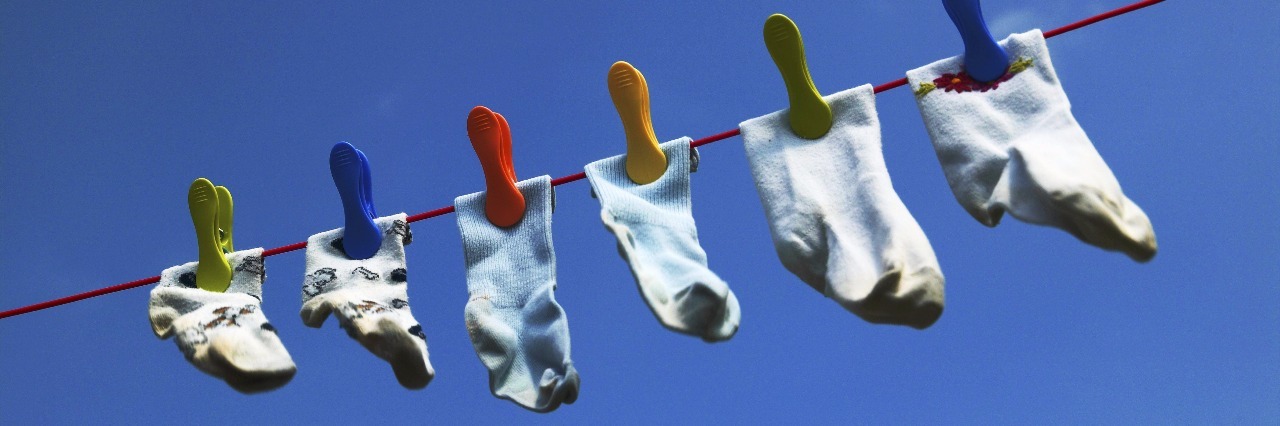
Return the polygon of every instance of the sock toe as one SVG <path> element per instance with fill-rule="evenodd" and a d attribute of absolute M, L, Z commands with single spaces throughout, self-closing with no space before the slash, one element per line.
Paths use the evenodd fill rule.
<path fill-rule="evenodd" d="M 409 333 L 407 328 L 403 327 L 397 322 L 389 318 L 381 318 L 377 324 L 378 331 L 373 334 L 377 347 L 374 351 L 380 357 L 389 362 L 398 381 L 401 385 L 409 389 L 421 389 L 426 387 L 434 376 L 434 371 L 428 360 L 428 356 L 425 350 L 425 345 L 419 346 L 420 337 Z"/>
<path fill-rule="evenodd" d="M 944 307 L 943 296 L 943 276 L 936 269 L 929 267 L 920 267 L 906 272 L 901 266 L 895 266 L 880 275 L 871 291 L 864 298 L 841 303 L 851 311 L 868 322 L 879 324 L 905 325 L 918 329 L 928 328 L 940 318 Z"/>
<path fill-rule="evenodd" d="M 571 404 L 575 402 L 578 394 L 579 379 L 575 369 L 571 365 L 567 365 L 563 374 L 551 368 L 544 370 L 539 385 L 537 401 L 536 405 L 527 407 L 536 412 L 552 412 L 562 404 Z"/>
<path fill-rule="evenodd" d="M 675 309 L 679 317 L 678 324 L 666 324 L 682 332 L 696 335 L 709 342 L 725 340 L 731 337 L 737 331 L 737 320 L 739 316 L 736 298 L 726 285 L 718 281 L 705 280 L 693 284 L 675 294 Z"/>
<path fill-rule="evenodd" d="M 223 378 L 231 387 L 243 393 L 256 393 L 275 389 L 288 383 L 296 373 L 296 366 L 278 340 L 274 342 L 265 342 L 243 336 L 221 336 L 211 341 L 208 350 L 208 360 L 220 370 Z"/>
<path fill-rule="evenodd" d="M 1144 212 L 1135 204 L 1121 194 L 1111 194 L 1097 189 L 1082 188 L 1070 191 L 1055 191 L 1048 195 L 1058 210 L 1062 212 L 1069 224 L 1067 230 L 1084 242 L 1106 249 L 1121 251 L 1136 261 L 1146 262 L 1155 256 L 1157 245 L 1152 225 Z"/>

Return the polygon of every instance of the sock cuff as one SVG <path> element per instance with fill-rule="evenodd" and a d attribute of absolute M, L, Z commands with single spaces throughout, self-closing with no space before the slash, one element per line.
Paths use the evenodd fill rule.
<path fill-rule="evenodd" d="M 844 129 L 874 126 L 878 136 L 874 139 L 874 149 L 880 149 L 878 133 L 879 128 L 878 115 L 875 108 L 875 97 L 873 85 L 865 84 L 823 97 L 833 111 L 832 126 L 828 133 L 816 139 L 804 139 L 794 134 L 789 123 L 789 109 L 785 109 L 741 122 L 739 128 L 745 141 L 757 141 L 771 144 L 780 139 L 785 139 L 816 142 L 830 139 L 841 134 Z"/>
<path fill-rule="evenodd" d="M 910 86 L 922 111 L 935 108 L 947 108 L 950 104 L 975 102 L 978 97 L 989 98 L 993 104 L 1024 105 L 1038 103 L 1044 105 L 1059 105 L 1069 110 L 1070 106 L 1051 61 L 1046 42 L 1040 30 L 1035 29 L 1024 33 L 1012 34 L 998 43 L 1009 55 L 1010 67 L 1003 78 L 989 83 L 977 83 L 964 74 L 963 56 L 956 56 L 939 60 L 927 65 L 908 71 L 906 75 Z M 1048 109 L 1053 108 L 1032 108 L 1031 110 Z M 1002 109 L 1009 109 L 1007 105 Z"/>
<path fill-rule="evenodd" d="M 341 228 L 322 232 L 309 237 L 305 256 L 306 272 L 302 288 L 302 299 L 303 303 L 320 294 L 340 289 L 364 286 L 372 283 L 388 286 L 407 286 L 407 269 L 404 246 L 412 241 L 412 232 L 407 222 L 405 212 L 374 219 L 375 223 L 383 233 L 384 237 L 377 253 L 369 259 L 351 259 L 345 254 L 341 242 L 345 231 Z"/>
<path fill-rule="evenodd" d="M 209 305 L 260 305 L 262 298 L 261 286 L 265 276 L 265 266 L 262 255 L 262 247 L 230 253 L 226 255 L 233 271 L 231 284 L 226 292 L 218 293 L 204 290 L 196 287 L 196 273 L 198 262 L 192 262 L 168 268 L 162 272 L 160 281 L 150 292 L 148 312 L 153 331 L 157 337 L 166 338 L 172 335 L 174 322 L 180 317 Z"/>
<path fill-rule="evenodd" d="M 232 271 L 232 277 L 230 285 L 224 293 L 241 293 L 246 294 L 260 301 L 262 297 L 262 285 L 265 278 L 265 266 L 262 247 L 225 254 Z M 196 273 L 198 262 L 189 262 L 184 264 L 171 267 L 162 271 L 160 280 L 155 288 L 170 287 L 196 289 Z M 200 290 L 212 294 L 221 294 L 206 291 Z"/>
<path fill-rule="evenodd" d="M 870 83 L 823 97 L 831 107 L 833 114 L 832 128 L 818 139 L 804 139 L 795 134 L 790 127 L 789 110 L 785 109 L 739 123 L 743 142 L 758 190 L 773 193 L 791 193 L 792 189 L 783 187 L 773 188 L 774 183 L 791 181 L 787 175 L 801 168 L 823 165 L 833 169 L 823 171 L 833 179 L 839 179 L 856 171 L 858 175 L 869 178 L 889 178 L 881 149 L 880 127 L 876 110 L 874 88 Z M 801 173 L 806 175 L 821 174 L 816 169 Z M 835 167 L 855 168 L 858 170 L 840 169 Z"/>
<path fill-rule="evenodd" d="M 463 246 L 467 275 L 467 286 L 472 298 L 483 297 L 490 299 L 495 306 L 522 306 L 537 287 L 555 286 L 555 258 L 551 230 L 551 220 L 554 193 L 549 176 L 544 175 L 516 183 L 517 188 L 525 198 L 526 210 L 522 219 L 513 226 L 503 228 L 491 224 L 485 213 L 485 192 L 479 192 L 460 196 L 455 199 L 455 212 Z"/>
<path fill-rule="evenodd" d="M 647 204 L 680 216 L 691 216 L 690 175 L 693 169 L 696 152 L 690 145 L 691 141 L 687 136 L 661 144 L 660 146 L 667 158 L 667 170 L 656 181 L 642 185 L 634 183 L 627 174 L 625 165 L 626 155 L 620 155 L 592 162 L 585 167 L 586 174 L 594 192 L 599 199 L 603 208 L 616 215 L 642 221 L 661 221 L 661 218 L 648 217 L 647 212 L 637 212 L 627 207 L 639 204 Z"/>

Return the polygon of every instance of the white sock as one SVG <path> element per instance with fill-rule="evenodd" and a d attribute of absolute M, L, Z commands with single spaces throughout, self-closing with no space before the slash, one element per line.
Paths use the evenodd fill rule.
<path fill-rule="evenodd" d="M 1105 249 L 1122 251 L 1139 262 L 1154 257 L 1157 247 L 1153 229 L 1145 213 L 1124 195 L 1118 182 L 1070 112 L 1070 104 L 1054 71 L 1042 33 L 1037 30 L 1013 35 L 1001 42 L 1013 62 L 1009 72 L 994 84 L 977 84 L 962 73 L 962 57 L 951 57 L 906 73 L 944 172 L 957 200 L 975 219 L 988 226 L 996 227 L 1005 211 L 1022 221 L 1061 228 L 1083 241 Z"/>
<path fill-rule="evenodd" d="M 833 126 L 827 134 L 811 141 L 795 135 L 790 128 L 787 109 L 739 124 L 751 170 L 767 217 L 776 250 L 783 264 L 803 281 L 869 322 L 906 325 L 924 329 L 940 318 L 944 305 L 944 280 L 933 251 L 922 230 L 893 190 L 881 150 L 879 125 L 870 84 L 824 97 L 833 110 Z"/>
<path fill-rule="evenodd" d="M 286 385 L 296 373 L 296 366 L 261 309 L 261 286 L 265 276 L 262 248 L 226 254 L 233 271 L 231 284 L 225 293 L 215 293 L 197 288 L 195 277 L 197 262 L 171 267 L 162 272 L 160 282 L 150 293 L 149 315 L 154 334 L 163 340 L 176 335 L 175 342 L 188 361 L 202 371 L 227 382 L 232 388 L 244 393 L 268 391 Z"/>
<path fill-rule="evenodd" d="M 435 373 L 429 361 L 425 334 L 409 308 L 407 292 L 407 271 L 404 248 L 413 239 L 404 213 L 374 219 L 385 236 L 379 251 L 369 259 L 357 260 L 349 259 L 341 247 L 342 229 L 331 230 L 309 237 L 306 253 L 306 275 L 302 291 L 303 306 L 300 315 L 307 326 L 319 328 L 332 312 L 338 320 L 340 327 L 372 353 L 389 362 L 399 383 L 408 389 L 420 389 L 428 385 Z"/>
<path fill-rule="evenodd" d="M 525 408 L 539 412 L 549 412 L 559 407 L 561 403 L 572 404 L 578 395 L 579 376 L 570 359 L 569 331 L 564 311 L 554 298 L 556 284 L 555 255 L 552 243 L 551 220 L 554 193 L 547 175 L 516 183 L 526 202 L 525 216 L 512 227 L 501 228 L 492 224 L 486 217 L 484 191 L 455 198 L 456 214 L 463 244 L 469 297 L 465 310 L 468 333 L 478 356 L 489 371 L 491 392 L 497 397 L 511 400 Z"/>
<path fill-rule="evenodd" d="M 663 325 L 675 331 L 699 336 L 708 341 L 719 341 L 731 338 L 737 330 L 740 320 L 738 301 L 726 283 L 708 268 L 706 254 L 698 242 L 697 231 L 691 211 L 690 177 L 692 158 L 697 152 L 691 150 L 689 137 L 661 144 L 668 161 L 666 172 L 656 181 L 640 186 L 631 181 L 625 169 L 625 154 L 597 161 L 586 166 L 586 174 L 602 206 L 601 217 L 606 227 L 616 238 L 620 255 L 627 261 L 645 302 Z"/>

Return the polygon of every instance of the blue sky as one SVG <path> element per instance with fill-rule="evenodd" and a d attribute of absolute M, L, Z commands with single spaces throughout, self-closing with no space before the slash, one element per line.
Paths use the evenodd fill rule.
<path fill-rule="evenodd" d="M 709 344 L 664 330 L 645 307 L 583 181 L 560 187 L 553 232 L 559 261 L 559 300 L 566 311 L 582 387 L 578 402 L 542 416 L 492 397 L 463 325 L 466 288 L 457 227 L 452 215 L 417 223 L 408 255 L 410 297 L 427 336 L 437 377 L 424 391 L 402 390 L 387 367 L 330 323 L 321 329 L 306 328 L 297 317 L 304 256 L 299 252 L 268 258 L 264 308 L 300 369 L 289 386 L 247 397 L 188 365 L 170 341 L 157 341 L 147 325 L 145 287 L 0 321 L 0 423 L 371 423 L 391 420 L 454 423 L 809 423 L 1032 422 L 1259 422 L 1280 417 L 1280 178 L 1279 4 L 1272 2 L 1199 2 L 1174 0 L 1052 39 L 1048 45 L 1075 114 L 1127 192 L 1152 218 L 1161 252 L 1147 265 L 1084 245 L 1064 232 L 1013 221 L 989 230 L 968 216 L 950 194 L 909 90 L 895 89 L 877 97 L 885 155 L 896 190 L 927 233 L 947 278 L 947 311 L 928 331 L 867 324 L 791 276 L 777 260 L 738 137 L 705 147 L 693 182 L 694 212 L 711 267 L 734 288 L 743 310 L 741 331 L 727 343 Z M 0 160 L 1 310 L 149 276 L 196 255 L 184 191 L 196 176 L 229 187 L 236 199 L 236 247 L 277 247 L 341 225 L 340 201 L 326 167 L 329 146 L 345 139 L 364 151 L 372 163 L 377 210 L 412 214 L 451 204 L 454 196 L 483 189 L 482 174 L 465 135 L 469 108 L 483 104 L 507 116 L 513 130 L 515 168 L 521 177 L 573 174 L 588 162 L 624 151 L 623 134 L 604 81 L 607 69 L 625 59 L 646 74 L 660 140 L 711 135 L 786 106 L 785 91 L 760 37 L 765 17 L 787 13 L 803 31 L 811 73 L 822 93 L 901 78 L 906 70 L 961 52 L 960 40 L 939 2 L 581 2 L 548 4 L 449 4 L 311 5 L 255 2 L 123 3 L 3 2 L 0 6 Z M 1036 2 L 987 0 L 983 6 L 996 37 L 1037 27 L 1047 29 L 1126 4 L 1129 0 Z"/>

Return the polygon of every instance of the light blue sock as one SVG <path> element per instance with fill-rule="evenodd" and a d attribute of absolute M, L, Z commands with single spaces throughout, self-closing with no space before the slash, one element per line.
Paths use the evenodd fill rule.
<path fill-rule="evenodd" d="M 496 397 L 508 399 L 530 410 L 544 412 L 555 410 L 561 403 L 572 404 L 577 398 L 579 379 L 570 359 L 569 331 L 564 311 L 554 299 L 556 285 L 555 256 L 552 244 L 551 221 L 554 194 L 547 175 L 516 183 L 526 200 L 526 213 L 519 223 L 507 228 L 500 228 L 490 223 L 485 215 L 485 194 L 481 192 L 458 197 L 455 201 L 456 214 L 464 248 L 469 298 L 465 311 L 468 332 L 478 356 L 490 372 L 490 390 Z"/>
<path fill-rule="evenodd" d="M 645 302 L 663 325 L 675 331 L 698 336 L 707 341 L 720 341 L 730 339 L 737 330 L 740 320 L 738 301 L 725 282 L 708 269 L 706 254 L 700 245 L 691 211 L 690 175 L 696 153 L 690 149 L 690 139 L 686 137 L 662 144 L 668 163 L 666 172 L 657 180 L 649 184 L 639 185 L 630 180 L 625 169 L 625 155 L 599 160 L 586 166 L 586 174 L 602 206 L 601 217 L 606 228 L 613 233 L 618 243 L 619 253 L 628 263 Z"/>

